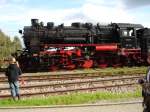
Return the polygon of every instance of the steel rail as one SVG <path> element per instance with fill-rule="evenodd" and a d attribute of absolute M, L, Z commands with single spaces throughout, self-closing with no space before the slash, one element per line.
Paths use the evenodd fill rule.
<path fill-rule="evenodd" d="M 51 77 L 45 78 L 47 77 L 43 78 L 45 77 L 37 78 L 29 78 L 25 79 L 27 78 L 21 78 L 20 76 L 19 81 L 23 80 L 24 81 L 40 81 L 47 80 L 52 81 L 63 80 L 67 80 L 80 79 L 87 79 L 91 78 L 89 79 L 93 78 L 97 78 L 101 76 L 95 76 L 97 77 L 93 76 L 88 76 L 90 77 L 87 76 L 79 77 L 73 76 L 75 77 Z M 0 80 L 1 83 L 6 82 L 8 82 L 8 80 L 6 79 L 4 80 Z"/>

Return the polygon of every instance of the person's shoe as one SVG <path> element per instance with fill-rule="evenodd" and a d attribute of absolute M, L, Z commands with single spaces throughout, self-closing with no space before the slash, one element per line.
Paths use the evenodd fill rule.
<path fill-rule="evenodd" d="M 16 101 L 16 97 L 13 97 L 13 100 Z"/>
<path fill-rule="evenodd" d="M 17 95 L 18 99 L 19 101 L 20 99 L 20 95 Z"/>

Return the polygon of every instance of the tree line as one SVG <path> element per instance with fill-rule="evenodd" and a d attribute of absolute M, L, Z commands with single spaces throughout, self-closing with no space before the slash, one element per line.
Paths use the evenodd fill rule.
<path fill-rule="evenodd" d="M 12 41 L 9 36 L 7 36 L 4 32 L 3 33 L 1 29 L 0 31 L 0 60 L 4 60 L 3 59 L 8 57 L 12 55 L 10 54 L 17 52 L 17 50 L 21 50 L 22 48 L 22 47 L 20 39 L 19 39 L 16 35 Z M 1 66 L 1 62 L 0 64 Z"/>

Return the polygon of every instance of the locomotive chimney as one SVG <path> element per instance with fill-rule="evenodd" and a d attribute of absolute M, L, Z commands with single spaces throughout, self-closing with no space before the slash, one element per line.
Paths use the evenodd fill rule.
<path fill-rule="evenodd" d="M 37 27 L 39 24 L 39 20 L 37 19 L 31 19 L 31 24 L 33 27 Z"/>
<path fill-rule="evenodd" d="M 54 23 L 52 22 L 47 22 L 47 28 L 50 29 L 54 27 Z"/>

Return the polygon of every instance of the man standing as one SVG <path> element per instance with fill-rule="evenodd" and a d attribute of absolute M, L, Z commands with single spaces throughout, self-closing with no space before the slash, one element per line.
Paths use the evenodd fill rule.
<path fill-rule="evenodd" d="M 147 70 L 146 77 L 145 78 L 145 82 L 146 82 L 143 88 L 145 88 L 143 91 L 143 99 L 144 97 L 143 102 L 144 111 L 142 112 L 150 112 L 150 65 Z M 147 60 L 148 64 L 150 64 L 150 55 L 149 53 Z"/>
<path fill-rule="evenodd" d="M 143 79 L 139 79 L 139 83 L 142 85 L 142 89 L 143 103 L 143 108 L 144 108 L 143 112 L 150 112 L 150 68 L 149 66 L 146 73 L 146 77 Z M 150 56 L 149 54 L 147 60 L 148 64 L 150 64 Z"/>
<path fill-rule="evenodd" d="M 21 70 L 18 65 L 15 58 L 11 57 L 13 58 L 11 58 L 9 63 L 10 63 L 7 69 L 6 68 L 6 73 L 5 73 L 8 78 L 8 80 L 11 92 L 11 97 L 12 95 L 13 100 L 17 100 L 16 99 L 17 96 L 18 100 L 20 99 L 19 88 L 19 80 L 18 82 L 19 75 L 23 74 L 22 73 Z"/>

